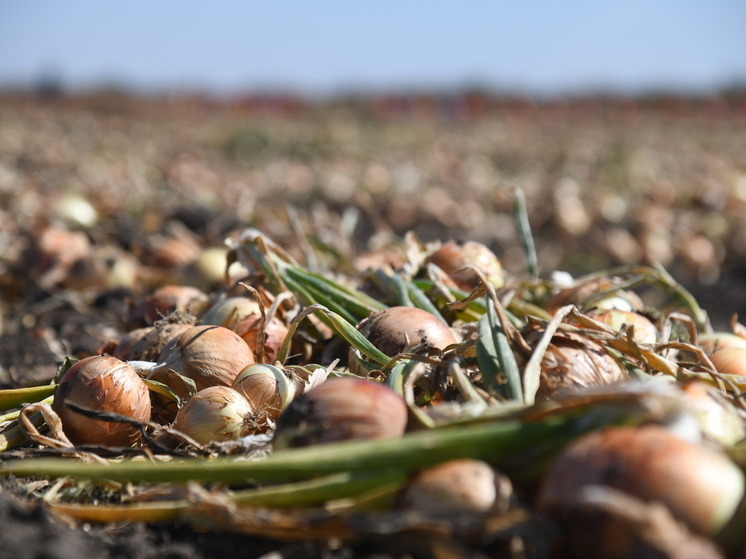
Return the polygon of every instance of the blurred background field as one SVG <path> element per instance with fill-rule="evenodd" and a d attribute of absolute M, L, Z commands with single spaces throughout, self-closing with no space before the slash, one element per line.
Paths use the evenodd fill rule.
<path fill-rule="evenodd" d="M 515 187 L 525 192 L 542 271 L 565 270 L 577 275 L 622 264 L 661 264 L 712 305 L 721 302 L 725 287 L 730 295 L 724 309 L 737 313 L 744 300 L 740 288 L 746 252 L 746 96 L 741 91 L 703 97 L 666 95 L 630 98 L 590 96 L 541 101 L 523 97 L 499 97 L 480 92 L 446 95 L 394 95 L 334 99 L 312 102 L 290 95 L 246 96 L 228 101 L 195 96 L 144 98 L 111 91 L 79 96 L 46 92 L 4 96 L 0 105 L 0 187 L 4 262 L 12 261 L 22 251 L 29 235 L 44 223 L 69 219 L 55 214 L 67 194 L 79 195 L 99 212 L 96 228 L 88 232 L 95 244 L 111 243 L 140 257 L 152 235 L 164 235 L 174 221 L 192 231 L 201 245 L 220 246 L 228 232 L 244 225 L 260 228 L 281 242 L 294 245 L 303 234 L 339 267 L 359 253 L 397 243 L 405 232 L 413 231 L 423 240 L 479 240 L 496 249 L 510 272 L 521 274 L 523 262 L 512 213 Z"/>

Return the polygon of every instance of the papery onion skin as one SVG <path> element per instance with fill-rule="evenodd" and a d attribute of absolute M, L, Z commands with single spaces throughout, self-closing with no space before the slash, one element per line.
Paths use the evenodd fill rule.
<path fill-rule="evenodd" d="M 204 325 L 191 327 L 169 342 L 160 353 L 158 361 L 165 364 L 163 369 L 170 369 L 194 381 L 198 390 L 217 385 L 230 386 L 240 371 L 254 363 L 254 355 L 248 345 L 234 332 L 224 327 Z M 154 380 L 158 380 L 158 373 L 151 375 Z"/>
<path fill-rule="evenodd" d="M 212 386 L 199 391 L 189 399 L 177 414 L 174 423 L 174 428 L 189 436 L 197 442 L 204 445 L 213 442 L 221 442 L 235 440 L 247 433 L 247 427 L 249 420 L 253 414 L 253 410 L 250 404 L 241 394 L 229 387 L 223 386 Z"/>
<path fill-rule="evenodd" d="M 329 380 L 296 398 L 278 417 L 274 441 L 275 448 L 299 447 L 345 440 L 395 438 L 401 436 L 406 429 L 408 413 L 406 403 L 398 394 L 386 386 L 376 382 L 350 377 Z"/>
<path fill-rule="evenodd" d="M 109 446 L 133 446 L 140 438 L 141 432 L 136 426 L 126 423 L 105 421 L 84 415 L 73 410 L 65 404 L 72 403 L 84 408 L 115 413 L 143 422 L 150 421 L 151 403 L 148 388 L 132 366 L 111 356 L 92 356 L 77 362 L 65 373 L 55 391 L 52 408 L 60 417 L 65 435 L 75 444 L 93 444 Z"/>
<path fill-rule="evenodd" d="M 726 457 L 718 452 L 681 439 L 662 426 L 651 425 L 640 427 L 614 427 L 588 434 L 571 443 L 556 459 L 543 483 L 539 496 L 539 508 L 557 514 L 574 509 L 583 488 L 596 485 L 607 486 L 629 494 L 644 501 L 663 503 L 673 515 L 698 533 L 708 535 L 716 533 L 732 516 L 741 499 L 744 489 L 744 476 L 740 469 Z"/>

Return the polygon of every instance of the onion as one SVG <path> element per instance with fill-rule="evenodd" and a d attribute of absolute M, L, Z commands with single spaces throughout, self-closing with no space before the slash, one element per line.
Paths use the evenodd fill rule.
<path fill-rule="evenodd" d="M 236 296 L 222 299 L 214 303 L 203 315 L 200 322 L 203 324 L 218 325 L 232 329 L 248 316 L 261 311 L 258 302 L 252 298 Z"/>
<path fill-rule="evenodd" d="M 288 329 L 283 322 L 274 317 L 265 323 L 263 332 L 260 332 L 262 317 L 259 305 L 255 300 L 247 297 L 230 297 L 216 303 L 204 314 L 201 320 L 201 324 L 215 324 L 231 329 L 244 339 L 255 355 L 259 355 L 260 345 L 267 362 L 274 362 L 280 347 L 288 333 Z"/>
<path fill-rule="evenodd" d="M 131 310 L 128 320 L 129 328 L 145 325 L 152 325 L 157 321 L 175 311 L 198 315 L 202 312 L 208 301 L 207 295 L 199 289 L 190 286 L 178 285 L 169 285 L 158 288 L 145 298 Z"/>
<path fill-rule="evenodd" d="M 572 332 L 556 332 L 553 337 L 541 361 L 540 383 L 536 396 L 537 400 L 553 398 L 561 392 L 578 388 L 600 386 L 617 382 L 626 378 L 626 374 L 614 358 L 599 344 L 588 338 Z M 545 332 L 531 323 L 523 334 L 527 342 L 533 346 L 539 342 Z"/>
<path fill-rule="evenodd" d="M 746 349 L 746 338 L 737 334 L 726 332 L 713 332 L 698 335 L 697 339 L 697 343 L 705 352 L 710 353 L 720 349 L 736 347 Z"/>
<path fill-rule="evenodd" d="M 643 302 L 637 294 L 631 291 L 620 289 L 613 289 L 622 282 L 618 278 L 602 277 L 578 282 L 572 285 L 559 289 L 550 299 L 547 304 L 547 309 L 552 313 L 566 305 L 572 304 L 585 311 L 595 308 L 600 309 L 616 309 L 630 311 L 640 311 L 644 306 Z M 599 298 L 600 292 L 606 292 L 603 296 Z"/>
<path fill-rule="evenodd" d="M 394 306 L 372 314 L 360 322 L 357 326 L 358 330 L 376 347 L 388 356 L 392 357 L 408 349 L 419 346 L 443 349 L 457 341 L 453 333 L 449 327 L 435 316 L 427 311 L 414 307 Z"/>
<path fill-rule="evenodd" d="M 223 247 L 210 247 L 201 250 L 194 260 L 181 270 L 181 277 L 184 284 L 191 285 L 207 291 L 220 287 L 225 281 L 228 264 L 228 249 Z"/>
<path fill-rule="evenodd" d="M 140 438 L 141 432 L 137 427 L 127 423 L 106 421 L 86 416 L 68 407 L 67 403 L 72 403 L 80 407 L 100 411 L 112 412 L 142 422 L 150 421 L 151 405 L 148 388 L 132 366 L 112 356 L 92 356 L 79 361 L 67 370 L 55 390 L 53 408 L 60 417 L 65 435 L 75 444 L 94 444 L 110 446 L 131 446 Z"/>
<path fill-rule="evenodd" d="M 154 327 L 150 327 L 148 334 L 136 342 L 132 347 L 127 357 L 128 360 L 133 360 L 152 361 L 156 360 L 163 349 L 169 342 L 193 326 L 191 324 L 179 323 L 165 323 L 159 320 Z"/>
<path fill-rule="evenodd" d="M 721 374 L 746 375 L 746 348 L 731 346 L 718 349 L 709 356 L 712 363 Z"/>
<path fill-rule="evenodd" d="M 642 427 L 615 427 L 585 435 L 566 448 L 555 461 L 543 484 L 539 497 L 539 508 L 557 514 L 572 514 L 572 510 L 579 505 L 579 497 L 585 488 L 600 485 L 621 491 L 647 502 L 659 502 L 666 506 L 675 517 L 685 523 L 693 530 L 702 534 L 714 534 L 731 518 L 742 497 L 744 489 L 744 476 L 740 469 L 721 453 L 678 438 L 664 427 L 651 425 Z"/>
<path fill-rule="evenodd" d="M 464 513 L 483 513 L 489 511 L 496 501 L 497 491 L 495 472 L 486 462 L 470 459 L 456 459 L 431 467 L 416 474 L 408 484 L 403 497 L 403 506 L 408 509 L 415 510 L 428 515 L 444 515 Z"/>
<path fill-rule="evenodd" d="M 161 365 L 151 372 L 149 378 L 156 380 L 164 378 L 162 374 L 170 370 L 193 380 L 198 390 L 217 385 L 230 386 L 241 371 L 246 367 L 254 363 L 253 353 L 246 343 L 234 332 L 224 327 L 204 325 L 191 327 L 169 342 L 159 354 L 158 360 Z"/>
<path fill-rule="evenodd" d="M 235 440 L 246 434 L 248 423 L 253 413 L 253 409 L 249 403 L 241 394 L 229 387 L 223 386 L 213 386 L 201 390 L 191 397 L 178 412 L 173 427 L 200 443 L 204 444 Z"/>
<path fill-rule="evenodd" d="M 278 418 L 274 441 L 275 448 L 299 447 L 352 439 L 378 439 L 399 437 L 403 434 L 407 423 L 407 405 L 399 395 L 385 385 L 359 378 L 344 377 L 327 381 L 296 398 Z"/>
<path fill-rule="evenodd" d="M 610 309 L 599 309 L 588 312 L 588 316 L 611 327 L 613 329 L 619 331 L 625 326 L 634 328 L 633 332 L 634 338 L 637 342 L 649 344 L 653 344 L 657 341 L 658 333 L 657 329 L 653 323 L 643 315 L 633 311 L 612 308 Z"/>
<path fill-rule="evenodd" d="M 459 289 L 470 291 L 479 285 L 480 281 L 472 266 L 480 269 L 488 280 L 497 287 L 501 287 L 504 283 L 504 275 L 501 262 L 493 252 L 484 244 L 474 241 L 468 241 L 461 244 L 449 241 L 426 258 L 426 262 L 434 264 L 446 273 Z"/>
<path fill-rule="evenodd" d="M 275 420 L 284 409 L 288 406 L 295 396 L 295 386 L 282 369 L 273 365 L 263 364 L 255 364 L 247 367 L 239 373 L 232 386 L 247 399 L 255 411 L 255 420 L 259 426 L 266 425 L 268 419 Z"/>

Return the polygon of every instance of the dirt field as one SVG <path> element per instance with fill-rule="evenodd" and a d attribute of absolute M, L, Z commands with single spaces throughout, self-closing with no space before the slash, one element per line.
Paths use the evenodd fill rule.
<path fill-rule="evenodd" d="M 734 314 L 746 315 L 746 105 L 743 96 L 697 99 L 666 96 L 637 99 L 571 99 L 550 102 L 490 98 L 482 95 L 393 97 L 312 105 L 290 97 L 251 98 L 222 103 L 196 98 L 136 100 L 112 92 L 85 98 L 4 95 L 0 101 L 0 388 L 39 385 L 52 379 L 65 356 L 88 356 L 124 333 L 133 302 L 163 283 L 192 282 L 209 289 L 211 280 L 190 264 L 203 248 L 222 247 L 224 238 L 246 227 L 258 228 L 303 261 L 316 257 L 322 267 L 348 273 L 357 255 L 399 243 L 407 231 L 423 240 L 478 240 L 493 248 L 510 274 L 526 275 L 513 212 L 516 188 L 524 192 L 542 276 L 561 269 L 579 275 L 623 265 L 660 264 L 695 295 L 717 328 L 725 329 Z M 0 488 L 0 557 L 220 557 L 340 557 L 423 556 L 418 546 L 383 539 L 354 546 L 331 543 L 288 543 L 193 530 L 186 526 L 162 525 L 68 526 L 38 506 L 44 484 L 33 494 L 11 477 Z M 80 232 L 89 258 L 49 261 L 39 247 L 39 237 L 49 224 Z"/>

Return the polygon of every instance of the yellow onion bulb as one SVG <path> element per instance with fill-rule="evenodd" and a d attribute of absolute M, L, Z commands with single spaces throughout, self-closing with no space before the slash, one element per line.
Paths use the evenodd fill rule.
<path fill-rule="evenodd" d="M 255 421 L 260 426 L 265 426 L 268 420 L 276 420 L 279 415 L 290 403 L 294 399 L 296 392 L 295 385 L 282 369 L 274 365 L 262 364 L 255 364 L 247 367 L 240 372 L 231 386 L 240 393 L 248 400 L 255 412 Z"/>
<path fill-rule="evenodd" d="M 714 332 L 697 335 L 697 344 L 707 353 L 712 353 L 718 350 L 728 348 L 739 348 L 746 349 L 746 338 L 737 334 L 726 332 Z"/>
<path fill-rule="evenodd" d="M 235 390 L 226 386 L 212 386 L 199 391 L 191 397 L 177 413 L 173 427 L 203 445 L 212 442 L 223 442 L 237 439 L 247 433 L 247 426 L 253 413 L 253 409 L 247 400 Z"/>
<path fill-rule="evenodd" d="M 502 264 L 495 254 L 484 244 L 474 241 L 459 243 L 449 241 L 429 255 L 426 259 L 426 263 L 432 263 L 444 271 L 459 289 L 470 291 L 479 285 L 480 281 L 473 267 L 480 269 L 488 281 L 497 287 L 501 287 L 504 283 L 504 274 Z"/>
<path fill-rule="evenodd" d="M 128 318 L 128 324 L 130 328 L 146 325 L 151 325 L 173 312 L 178 311 L 195 315 L 201 314 L 208 302 L 208 296 L 202 291 L 192 286 L 180 285 L 167 285 L 157 289 L 145 297 L 132 309 Z"/>
<path fill-rule="evenodd" d="M 408 483 L 403 496 L 403 508 L 417 511 L 427 515 L 445 515 L 465 513 L 485 513 L 494 506 L 497 496 L 497 485 L 495 473 L 489 464 L 482 461 L 470 459 L 454 459 L 418 472 Z"/>
<path fill-rule="evenodd" d="M 399 306 L 394 306 L 372 314 L 363 320 L 357 325 L 357 329 L 377 348 L 388 356 L 392 357 L 408 349 L 420 346 L 444 349 L 457 341 L 453 332 L 448 326 L 430 312 L 415 307 Z"/>
<path fill-rule="evenodd" d="M 345 377 L 328 380 L 297 397 L 280 415 L 277 422 L 274 440 L 275 448 L 299 447 L 345 440 L 360 440 L 394 438 L 401 436 L 406 428 L 408 412 L 404 399 L 385 385 L 360 378 Z"/>
<path fill-rule="evenodd" d="M 638 342 L 648 344 L 653 344 L 657 341 L 658 331 L 655 325 L 648 318 L 641 314 L 633 311 L 612 308 L 610 309 L 597 309 L 587 312 L 588 316 L 609 326 L 616 331 L 620 331 L 624 326 L 633 328 L 633 337 Z"/>
<path fill-rule="evenodd" d="M 107 421 L 87 416 L 67 406 L 71 403 L 86 409 L 115 413 L 142 422 L 149 422 L 151 414 L 151 403 L 148 388 L 132 366 L 114 357 L 108 356 L 92 356 L 79 361 L 68 369 L 55 389 L 53 408 L 60 418 L 65 435 L 75 444 L 93 444 L 109 446 L 131 446 L 137 442 L 142 432 L 135 426 L 128 423 Z"/>
<path fill-rule="evenodd" d="M 721 374 L 746 375 L 746 348 L 732 346 L 730 347 L 723 347 L 713 352 L 709 357 L 712 363 Z"/>
<path fill-rule="evenodd" d="M 536 395 L 536 400 L 544 400 L 553 398 L 564 392 L 580 388 L 601 386 L 617 382 L 626 378 L 626 373 L 619 364 L 602 345 L 588 338 L 572 332 L 556 332 L 553 337 L 541 361 L 540 383 Z M 544 334 L 543 329 L 529 329 L 523 333 L 526 340 L 532 347 L 538 343 Z"/>
<path fill-rule="evenodd" d="M 126 358 L 128 360 L 152 361 L 156 360 L 165 346 L 172 340 L 193 326 L 191 324 L 181 323 L 172 323 L 158 322 L 155 326 L 149 327 L 147 334 L 136 342 L 131 348 Z"/>
<path fill-rule="evenodd" d="M 159 354 L 158 362 L 162 364 L 149 375 L 151 379 L 167 378 L 164 374 L 170 370 L 193 380 L 198 390 L 215 385 L 231 386 L 237 375 L 246 367 L 254 363 L 254 355 L 246 343 L 234 332 L 224 327 L 203 325 L 190 327 L 168 343 Z"/>
<path fill-rule="evenodd" d="M 708 438 L 725 447 L 732 446 L 746 437 L 746 427 L 743 420 L 734 405 L 717 389 L 697 380 L 687 382 L 681 387 L 686 401 L 686 409 L 696 420 L 701 433 Z"/>
<path fill-rule="evenodd" d="M 201 319 L 202 324 L 223 326 L 233 330 L 235 325 L 238 324 L 247 317 L 255 313 L 260 312 L 260 307 L 257 301 L 249 297 L 234 296 L 219 300 L 206 310 Z"/>
<path fill-rule="evenodd" d="M 640 427 L 614 427 L 584 435 L 568 446 L 556 459 L 544 481 L 539 494 L 539 508 L 554 514 L 571 517 L 584 490 L 592 486 L 605 486 L 628 494 L 646 502 L 658 502 L 666 506 L 673 516 L 698 533 L 708 535 L 716 533 L 733 515 L 742 497 L 744 489 L 744 476 L 742 471 L 722 453 L 679 438 L 667 429 L 656 424 Z"/>
<path fill-rule="evenodd" d="M 281 346 L 289 332 L 288 328 L 282 321 L 275 317 L 262 323 L 261 309 L 258 302 L 252 298 L 235 296 L 227 298 L 217 302 L 205 312 L 201 320 L 201 324 L 210 324 L 219 325 L 231 329 L 244 339 L 257 357 L 262 350 L 265 362 L 274 362 Z"/>

